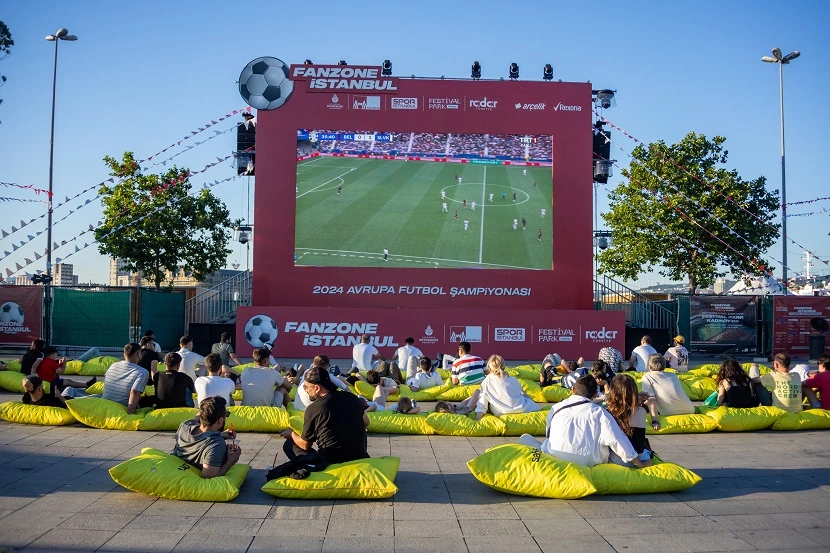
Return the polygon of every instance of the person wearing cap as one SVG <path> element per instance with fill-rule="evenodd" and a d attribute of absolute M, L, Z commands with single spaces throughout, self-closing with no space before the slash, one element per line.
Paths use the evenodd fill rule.
<path fill-rule="evenodd" d="M 211 478 L 225 475 L 231 467 L 238 462 L 241 454 L 241 449 L 238 444 L 226 445 L 225 439 L 236 439 L 236 434 L 232 431 L 221 432 L 228 416 L 226 400 L 215 395 L 202 401 L 199 405 L 199 413 L 197 417 L 183 422 L 178 428 L 175 438 L 175 444 L 172 454 L 180 458 L 200 470 L 202 478 Z"/>
<path fill-rule="evenodd" d="M 39 376 L 33 375 L 22 378 L 22 384 L 25 392 L 22 399 L 23 404 L 42 406 L 66 408 L 65 404 L 61 396 L 55 396 L 45 393 L 43 387 L 43 381 Z"/>
<path fill-rule="evenodd" d="M 314 460 L 314 469 L 321 470 L 329 464 L 368 458 L 366 429 L 369 425 L 369 418 L 364 412 L 364 405 L 356 395 L 346 392 L 340 392 L 332 380 L 328 371 L 322 367 L 312 366 L 304 373 L 302 386 L 308 394 L 312 403 L 305 411 L 302 434 L 298 434 L 289 428 L 280 434 L 286 440 L 283 450 L 290 461 L 301 460 L 304 456 L 311 455 Z M 306 478 L 309 472 L 305 467 L 292 474 L 292 478 Z"/>
<path fill-rule="evenodd" d="M 684 347 L 685 339 L 682 335 L 677 335 L 673 340 L 673 345 L 665 352 L 663 356 L 670 368 L 674 369 L 678 372 L 684 372 L 688 371 L 689 365 L 689 351 Z"/>
<path fill-rule="evenodd" d="M 644 335 L 639 346 L 633 349 L 629 362 L 632 367 L 636 367 L 636 372 L 648 372 L 648 360 L 651 355 L 658 353 L 656 349 L 651 345 L 652 341 L 651 337 L 648 335 Z"/>
<path fill-rule="evenodd" d="M 155 352 L 159 354 L 161 353 L 161 349 L 159 344 L 156 340 L 154 335 L 154 331 L 151 329 L 149 329 L 145 332 L 143 337 L 149 337 L 153 342 L 153 348 Z"/>
<path fill-rule="evenodd" d="M 269 351 L 264 348 L 258 348 L 253 351 L 252 358 L 256 366 L 248 368 L 241 373 L 240 378 L 243 394 L 242 406 L 286 406 L 288 402 L 288 395 L 292 387 L 291 383 L 285 380 L 282 374 L 276 369 L 268 366 Z"/>

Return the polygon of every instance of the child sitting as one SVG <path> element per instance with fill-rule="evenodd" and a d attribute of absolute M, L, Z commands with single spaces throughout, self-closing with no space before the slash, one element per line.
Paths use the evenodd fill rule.
<path fill-rule="evenodd" d="M 56 389 L 59 393 L 66 387 L 70 387 L 84 389 L 95 383 L 96 379 L 92 378 L 85 383 L 66 379 L 62 379 L 59 375 L 65 371 L 67 358 L 65 357 L 58 359 L 58 349 L 53 346 L 49 346 L 44 349 L 44 357 L 37 369 L 37 374 L 43 381 L 50 384 L 49 396 L 56 396 Z"/>
<path fill-rule="evenodd" d="M 473 411 L 477 405 L 480 393 L 480 390 L 475 390 L 469 398 L 457 404 L 452 404 L 446 401 L 438 401 L 435 406 L 435 413 L 445 413 L 461 415 L 466 415 Z"/>
<path fill-rule="evenodd" d="M 431 360 L 427 357 L 421 357 L 418 363 L 418 370 L 414 377 L 407 380 L 407 385 L 414 391 L 437 386 L 442 386 L 444 382 L 440 375 L 433 368 Z"/>
<path fill-rule="evenodd" d="M 402 414 L 416 414 L 420 412 L 420 408 L 417 403 L 417 401 L 408 397 L 400 397 L 396 405 L 389 410 Z"/>

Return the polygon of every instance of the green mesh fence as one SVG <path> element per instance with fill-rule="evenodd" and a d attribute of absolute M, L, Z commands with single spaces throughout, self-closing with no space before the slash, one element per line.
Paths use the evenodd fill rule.
<path fill-rule="evenodd" d="M 185 307 L 185 292 L 160 292 L 141 289 L 141 305 L 140 316 L 142 332 L 152 329 L 157 342 L 164 351 L 179 350 L 179 340 L 183 334 Z"/>
<path fill-rule="evenodd" d="M 52 341 L 53 345 L 95 347 L 110 347 L 121 348 L 130 341 L 130 309 L 131 291 L 86 291 L 54 287 L 53 292 L 52 325 Z"/>

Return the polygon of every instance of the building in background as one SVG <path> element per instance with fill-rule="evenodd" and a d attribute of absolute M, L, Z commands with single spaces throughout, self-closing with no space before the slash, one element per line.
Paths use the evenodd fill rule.
<path fill-rule="evenodd" d="M 72 264 L 62 263 L 54 264 L 53 271 L 53 286 L 68 286 L 66 287 L 77 286 L 79 283 L 79 277 L 74 274 L 74 268 Z M 29 277 L 25 275 L 19 275 L 14 277 L 14 285 L 32 285 L 33 283 Z"/>
<path fill-rule="evenodd" d="M 208 275 L 204 283 L 178 270 L 175 275 L 169 270 L 165 272 L 164 286 L 168 285 L 171 281 L 174 288 L 210 288 L 240 273 L 241 271 L 226 269 L 221 269 Z M 110 286 L 143 286 L 148 287 L 153 286 L 153 282 L 144 278 L 141 272 L 131 272 L 125 269 L 123 260 L 115 258 L 110 258 Z"/>

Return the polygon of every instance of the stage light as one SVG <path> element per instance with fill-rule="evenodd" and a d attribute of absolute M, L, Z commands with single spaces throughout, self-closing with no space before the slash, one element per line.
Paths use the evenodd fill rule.
<path fill-rule="evenodd" d="M 552 64 L 546 64 L 543 69 L 543 80 L 546 81 L 551 81 L 553 78 L 553 69 L 551 65 Z"/>
<path fill-rule="evenodd" d="M 338 63 L 338 65 L 343 66 L 348 65 L 346 61 L 344 60 L 340 60 Z"/>
<path fill-rule="evenodd" d="M 514 62 L 510 64 L 509 69 L 509 77 L 511 80 L 515 80 L 519 78 L 519 66 Z"/>
<path fill-rule="evenodd" d="M 481 66 L 479 62 L 478 61 L 474 61 L 472 65 L 471 72 L 471 78 L 475 80 L 479 80 L 481 77 Z"/>
<path fill-rule="evenodd" d="M 392 74 L 392 64 L 390 60 L 387 59 L 383 61 L 382 68 L 382 76 L 391 76 Z"/>
<path fill-rule="evenodd" d="M 595 91 L 595 104 L 603 109 L 608 109 L 612 107 L 616 106 L 615 96 L 615 92 L 612 90 L 606 89 Z"/>
<path fill-rule="evenodd" d="M 313 63 L 310 59 L 306 59 L 305 61 L 304 59 L 304 65 L 313 65 Z"/>

